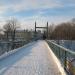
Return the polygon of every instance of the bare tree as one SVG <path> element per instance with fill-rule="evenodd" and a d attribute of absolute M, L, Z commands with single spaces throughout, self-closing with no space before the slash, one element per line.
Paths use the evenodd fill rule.
<path fill-rule="evenodd" d="M 8 35 L 11 31 L 11 26 L 10 22 L 7 21 L 7 22 L 3 27 L 5 31 L 6 37 L 7 35 L 7 41 L 8 39 Z"/>
<path fill-rule="evenodd" d="M 3 29 L 0 28 L 0 40 L 4 39 L 3 38 L 3 34 L 4 35 Z"/>
<path fill-rule="evenodd" d="M 75 25 L 73 21 L 73 23 L 71 22 L 65 22 L 67 23 L 62 23 L 56 26 L 54 30 L 52 31 L 54 32 L 49 31 L 52 32 L 49 34 L 53 34 L 50 36 L 54 39 L 62 39 L 71 40 L 75 39 Z M 50 26 L 50 28 L 51 28 L 51 27 Z"/>
<path fill-rule="evenodd" d="M 20 27 L 19 22 L 18 23 L 17 19 L 13 18 L 14 19 L 7 20 L 6 23 L 3 28 L 4 28 L 5 31 L 7 35 L 7 39 L 9 40 L 9 37 L 12 41 L 13 43 L 15 39 L 15 34 L 16 30 Z M 14 48 L 14 43 L 13 46 L 12 48 Z"/>
<path fill-rule="evenodd" d="M 16 29 L 19 28 L 20 25 L 19 24 L 17 20 L 18 19 L 12 18 L 14 19 L 7 20 L 5 25 L 3 26 L 5 27 L 3 27 L 7 34 L 7 39 L 10 34 L 10 37 L 11 35 L 12 41 L 14 37 L 13 37 L 15 34 Z M 8 34 L 9 34 L 9 35 L 8 36 Z"/>

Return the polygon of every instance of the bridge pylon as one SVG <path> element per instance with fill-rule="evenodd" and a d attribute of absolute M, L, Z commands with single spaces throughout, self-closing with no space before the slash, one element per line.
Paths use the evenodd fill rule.
<path fill-rule="evenodd" d="M 39 28 L 36 24 L 36 21 L 35 23 L 35 33 L 36 35 L 36 30 L 39 29 L 46 29 L 47 34 L 46 35 L 47 39 L 48 37 L 48 23 L 47 21 L 47 26 L 43 27 L 40 26 Z"/>

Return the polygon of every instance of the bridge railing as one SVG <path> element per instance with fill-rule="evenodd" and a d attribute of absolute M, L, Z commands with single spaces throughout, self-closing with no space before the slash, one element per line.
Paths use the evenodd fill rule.
<path fill-rule="evenodd" d="M 0 41 L 0 56 L 4 54 L 5 53 L 18 48 L 21 47 L 26 44 L 30 42 L 31 41 L 20 40 L 22 41 L 12 41 L 14 42 L 10 41 Z M 11 47 L 14 45 L 14 48 Z"/>
<path fill-rule="evenodd" d="M 52 50 L 53 50 L 54 53 L 60 61 L 65 70 L 72 74 L 73 75 L 75 75 L 75 52 L 71 50 L 65 48 L 51 41 L 47 41 L 47 42 Z"/>

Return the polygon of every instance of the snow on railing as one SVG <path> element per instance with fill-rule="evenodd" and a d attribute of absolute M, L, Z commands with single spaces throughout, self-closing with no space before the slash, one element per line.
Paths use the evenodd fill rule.
<path fill-rule="evenodd" d="M 12 50 L 8 52 L 6 52 L 0 56 L 0 60 L 7 57 L 8 56 L 15 53 L 16 52 L 22 49 L 23 48 L 25 48 L 34 44 L 36 42 L 31 42 L 23 46 L 16 49 Z"/>

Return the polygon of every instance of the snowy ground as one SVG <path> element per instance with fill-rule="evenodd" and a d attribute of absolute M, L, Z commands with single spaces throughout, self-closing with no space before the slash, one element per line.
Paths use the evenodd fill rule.
<path fill-rule="evenodd" d="M 13 54 L 10 55 L 5 58 L 0 60 L 0 75 L 61 75 L 57 66 L 54 60 L 53 59 L 53 58 L 50 53 L 45 43 L 45 41 L 38 41 L 36 42 L 32 45 L 28 47 L 26 47 L 20 48 L 22 49 L 18 51 Z"/>

